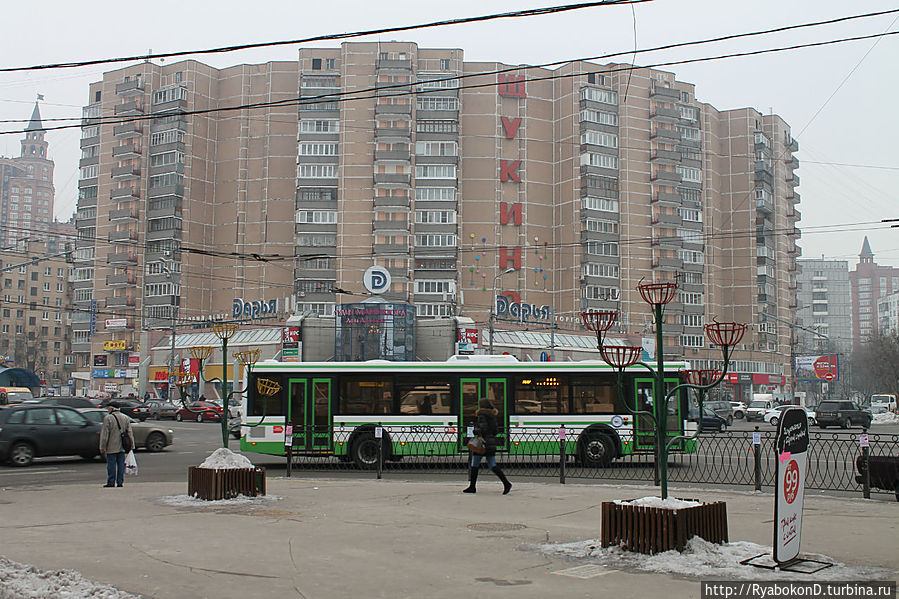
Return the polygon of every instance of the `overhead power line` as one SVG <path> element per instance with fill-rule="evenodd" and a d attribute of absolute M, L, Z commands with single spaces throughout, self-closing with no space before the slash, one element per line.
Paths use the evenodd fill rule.
<path fill-rule="evenodd" d="M 213 48 L 186 50 L 163 53 L 155 53 L 72 62 L 63 62 L 26 66 L 0 68 L 0 72 L 11 72 L 81 67 L 94 65 L 207 54 L 226 53 L 243 50 L 259 48 L 301 44 L 320 41 L 337 40 L 422 29 L 482 22 L 500 19 L 540 16 L 603 6 L 628 5 L 650 2 L 654 0 L 605 0 L 521 10 L 470 17 L 466 17 L 409 25 L 381 28 L 344 33 L 328 34 L 290 40 L 274 41 L 242 44 Z"/>

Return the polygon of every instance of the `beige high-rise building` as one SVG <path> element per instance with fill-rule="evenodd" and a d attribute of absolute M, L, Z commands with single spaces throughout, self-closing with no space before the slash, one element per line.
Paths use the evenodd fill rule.
<path fill-rule="evenodd" d="M 461 49 L 425 49 L 408 42 L 345 43 L 336 49 L 301 49 L 298 62 L 215 69 L 191 62 L 159 67 L 147 64 L 109 73 L 91 89 L 104 113 L 131 102 L 120 93 L 130 85 L 152 113 L 154 95 L 181 86 L 183 108 L 222 107 L 251 100 L 300 98 L 297 103 L 261 109 L 171 117 L 182 126 L 183 182 L 181 239 L 181 274 L 181 315 L 229 311 L 226 291 L 252 279 L 268 298 L 281 286 L 294 285 L 298 311 L 325 315 L 366 295 L 361 274 L 373 264 L 386 268 L 392 280 L 384 300 L 415 305 L 419 319 L 463 315 L 478 323 L 484 347 L 492 311 L 497 329 L 581 331 L 580 311 L 618 308 L 622 319 L 612 333 L 651 337 L 651 313 L 636 289 L 640 281 L 677 281 L 680 293 L 665 311 L 664 354 L 708 368 L 720 361 L 720 351 L 704 340 L 703 325 L 714 319 L 748 323 L 749 331 L 734 355 L 740 394 L 764 387 L 785 391 L 790 332 L 765 314 L 787 321 L 794 302 L 797 210 L 795 142 L 783 120 L 748 109 L 721 111 L 697 100 L 695 87 L 664 71 L 574 61 L 554 70 L 489 63 L 466 63 Z M 141 207 L 125 228 L 136 230 L 132 251 L 144 273 L 160 261 L 146 194 L 134 198 Z M 293 274 L 283 261 L 274 265 L 216 257 L 222 252 L 290 255 L 298 256 Z M 101 155 L 112 168 L 114 146 L 125 145 L 100 128 Z M 101 161 L 101 200 L 133 185 L 105 180 Z M 145 194 L 157 187 L 142 174 L 129 172 Z M 143 131 L 142 166 L 157 154 Z M 135 281 L 135 307 L 154 303 Z M 129 295 L 94 285 L 102 297 Z M 98 248 L 107 244 L 107 232 L 98 231 Z M 226 80 L 242 91 L 223 94 Z M 280 77 L 250 76 L 257 71 L 276 72 Z M 265 164 L 257 172 L 242 165 Z"/>

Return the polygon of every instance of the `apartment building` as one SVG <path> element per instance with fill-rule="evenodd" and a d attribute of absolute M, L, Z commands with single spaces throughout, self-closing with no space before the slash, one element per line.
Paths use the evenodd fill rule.
<path fill-rule="evenodd" d="M 878 308 L 881 299 L 893 293 L 899 292 L 899 268 L 877 264 L 874 259 L 874 255 L 866 235 L 864 239 L 858 262 L 854 270 L 849 275 L 851 290 L 852 312 L 852 348 L 857 349 L 869 338 L 879 333 Z"/>
<path fill-rule="evenodd" d="M 0 361 L 35 372 L 47 387 L 68 387 L 74 364 L 71 349 L 70 299 L 71 295 L 70 268 L 65 256 L 58 256 L 48 252 L 46 242 L 34 240 L 19 243 L 13 248 L 0 249 Z"/>
<path fill-rule="evenodd" d="M 53 221 L 54 197 L 53 175 L 54 163 L 49 157 L 48 146 L 43 129 L 38 102 L 34 104 L 33 111 L 21 142 L 20 156 L 14 157 L 0 157 L 0 248 L 14 246 L 18 242 L 26 240 L 46 241 Z"/>
<path fill-rule="evenodd" d="M 581 310 L 618 309 L 622 318 L 612 334 L 651 335 L 651 314 L 636 288 L 641 281 L 677 281 L 680 291 L 665 313 L 664 355 L 708 368 L 720 365 L 720 350 L 707 346 L 702 327 L 713 318 L 750 323 L 751 329 L 734 355 L 737 391 L 745 393 L 755 385 L 785 386 L 790 332 L 767 315 L 788 321 L 795 305 L 798 210 L 796 143 L 783 119 L 747 108 L 722 112 L 698 99 L 695 85 L 677 80 L 673 72 L 574 61 L 554 70 L 481 62 L 465 62 L 462 49 L 427 49 L 410 42 L 351 43 L 333 49 L 300 49 L 297 63 L 278 63 L 284 74 L 276 90 L 265 78 L 245 80 L 246 94 L 299 99 L 295 106 L 274 106 L 281 116 L 268 130 L 285 132 L 280 148 L 291 160 L 273 161 L 261 173 L 280 187 L 258 205 L 276 207 L 284 221 L 268 220 L 268 242 L 297 257 L 293 274 L 277 268 L 277 281 L 294 284 L 298 311 L 330 316 L 338 306 L 367 295 L 361 276 L 373 264 L 388 270 L 391 284 L 380 297 L 383 301 L 414 305 L 419 319 L 462 315 L 478 322 L 483 347 L 492 314 L 498 329 L 582 332 Z M 228 247 L 226 240 L 258 238 L 243 232 L 248 223 L 237 217 L 218 234 L 219 204 L 201 194 L 225 202 L 220 187 L 242 184 L 242 170 L 198 182 L 198 167 L 235 141 L 223 135 L 222 123 L 234 117 L 216 113 L 173 117 L 185 124 L 181 235 L 194 235 L 194 226 L 221 240 L 216 249 L 246 253 L 250 246 Z M 145 99 L 176 82 L 133 83 L 133 72 L 189 73 L 186 62 L 160 68 L 148 63 L 106 74 L 98 110 L 124 110 L 115 90 L 140 89 Z M 230 288 L 212 276 L 188 280 L 182 273 L 179 288 L 163 290 L 166 298 L 181 297 L 181 311 L 224 311 L 202 301 L 206 290 Z M 149 261 L 138 253 L 150 228 L 148 215 L 133 213 L 135 265 Z M 184 205 L 207 205 L 207 222 L 187 225 Z M 282 216 L 288 178 L 293 185 L 290 216 Z M 205 122 L 207 144 L 186 140 Z M 135 283 L 135 302 L 151 298 Z M 190 245 L 204 249 L 207 237 L 196 235 Z M 188 89 L 186 107 L 194 106 L 196 86 Z M 180 252 L 182 268 L 193 259 L 191 252 Z M 144 166 L 154 148 L 138 154 Z M 273 134 L 260 129 L 259 146 Z M 191 62 L 191 71 L 215 71 Z M 127 194 L 118 185 L 103 193 Z M 132 181 L 143 181 L 140 173 L 127 172 Z"/>
<path fill-rule="evenodd" d="M 797 354 L 813 354 L 817 352 L 834 352 L 848 355 L 852 350 L 852 305 L 850 289 L 850 275 L 847 261 L 818 259 L 802 259 L 797 261 L 799 266 L 799 288 L 797 296 L 798 302 L 795 312 L 794 346 Z"/>

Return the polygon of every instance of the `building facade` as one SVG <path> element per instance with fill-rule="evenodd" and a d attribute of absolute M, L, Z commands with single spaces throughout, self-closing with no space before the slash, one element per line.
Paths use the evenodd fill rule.
<path fill-rule="evenodd" d="M 852 304 L 852 343 L 853 349 L 857 349 L 869 338 L 878 334 L 879 326 L 877 311 L 881 298 L 895 292 L 899 291 L 899 268 L 879 265 L 874 261 L 874 254 L 871 248 L 867 237 L 865 237 L 856 268 L 849 275 L 850 280 Z"/>
<path fill-rule="evenodd" d="M 327 316 L 363 294 L 362 272 L 376 264 L 392 275 L 382 300 L 414 304 L 419 318 L 469 316 L 481 328 L 480 345 L 485 347 L 491 319 L 498 329 L 580 332 L 583 310 L 618 309 L 622 319 L 612 334 L 653 336 L 650 310 L 636 290 L 640 281 L 677 281 L 680 293 L 665 311 L 665 358 L 687 359 L 701 368 L 720 364 L 720 349 L 708 347 L 702 327 L 713 319 L 747 322 L 751 329 L 734 355 L 739 393 L 756 385 L 783 386 L 788 365 L 789 329 L 766 315 L 787 321 L 796 303 L 797 145 L 782 119 L 750 109 L 720 111 L 698 100 L 694 86 L 665 71 L 573 61 L 555 70 L 465 61 L 461 49 L 427 49 L 405 42 L 342 44 L 339 49 L 301 49 L 297 63 L 277 63 L 281 78 L 239 78 L 239 73 L 275 68 L 271 65 L 251 65 L 217 71 L 193 62 L 158 67 L 149 63 L 109 73 L 91 88 L 93 103 L 85 109 L 85 132 L 94 133 L 91 119 L 108 114 L 141 116 L 141 120 L 97 126 L 100 162 L 98 180 L 82 179 L 86 210 L 96 198 L 94 254 L 84 257 L 100 264 L 100 247 L 105 254 L 104 275 L 128 281 L 124 288 L 110 289 L 97 273 L 81 299 L 163 320 L 172 313 L 151 308 L 150 272 L 164 279 L 160 251 L 181 249 L 179 287 L 160 287 L 164 308 L 180 297 L 180 315 L 227 312 L 222 291 L 250 279 L 209 268 L 220 263 L 234 271 L 234 257 L 217 261 L 211 250 L 297 255 L 292 273 L 281 263 L 253 281 L 268 296 L 280 285 L 293 287 L 298 311 Z M 294 103 L 246 110 L 246 126 L 259 126 L 246 147 L 236 141 L 240 119 L 229 113 L 176 116 L 178 148 L 155 148 L 150 131 L 130 131 L 139 125 L 161 134 L 164 117 L 153 100 L 161 92 L 182 94 L 175 110 L 230 105 L 218 97 L 199 102 L 206 81 L 232 71 L 245 93 L 229 98 L 231 105 L 257 97 L 295 99 Z M 179 212 L 164 218 L 180 220 L 163 248 L 156 238 L 157 176 L 169 175 Z M 266 162 L 255 194 L 240 196 L 248 165 Z M 237 158 L 227 175 L 215 157 L 232 145 Z M 79 339 L 96 354 L 100 337 L 96 331 Z M 246 211 L 226 209 L 234 198 L 248 197 Z M 186 206 L 204 213 L 188 222 Z M 127 128 L 135 142 L 115 137 Z M 175 152 L 174 167 L 160 154 Z M 112 266 L 121 252 L 128 264 Z M 262 153 L 267 143 L 278 152 Z"/>
<path fill-rule="evenodd" d="M 852 350 L 852 306 L 848 262 L 837 260 L 811 259 L 802 259 L 797 261 L 799 266 L 798 278 L 799 288 L 797 296 L 798 302 L 795 312 L 794 346 L 796 354 L 839 353 L 847 357 Z"/>

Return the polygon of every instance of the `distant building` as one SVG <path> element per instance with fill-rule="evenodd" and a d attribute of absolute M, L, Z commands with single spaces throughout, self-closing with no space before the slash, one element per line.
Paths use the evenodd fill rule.
<path fill-rule="evenodd" d="M 54 191 L 53 180 L 54 162 L 48 158 L 48 143 L 45 139 L 38 103 L 36 102 L 21 145 L 20 157 L 0 157 L 0 248 L 11 247 L 22 241 L 31 240 L 46 241 L 51 227 L 54 204 Z"/>
<path fill-rule="evenodd" d="M 852 306 L 848 261 L 816 259 L 801 259 L 797 261 L 799 268 L 798 277 L 799 287 L 797 296 L 798 304 L 795 310 L 794 345 L 797 353 L 806 354 L 829 350 L 847 354 L 852 350 Z"/>
<path fill-rule="evenodd" d="M 899 291 L 899 268 L 878 265 L 874 261 L 874 255 L 866 235 L 864 240 L 858 263 L 855 270 L 849 274 L 850 278 L 852 301 L 852 331 L 853 349 L 858 349 L 862 343 L 879 332 L 879 324 L 877 314 L 879 301 L 884 296 Z"/>

